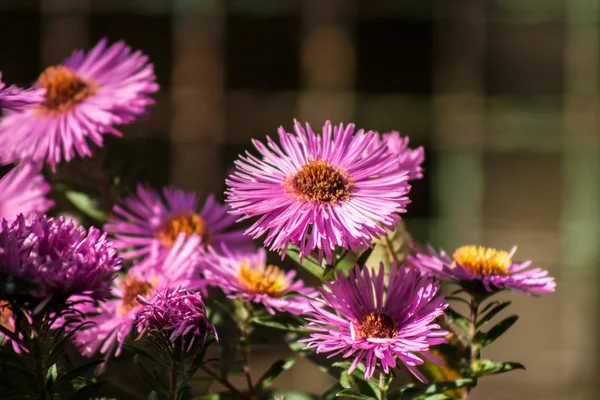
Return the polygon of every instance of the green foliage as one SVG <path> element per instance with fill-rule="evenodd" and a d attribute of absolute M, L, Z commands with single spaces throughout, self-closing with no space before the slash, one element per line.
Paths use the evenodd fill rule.
<path fill-rule="evenodd" d="M 508 330 L 518 319 L 518 315 L 513 315 L 508 317 L 501 321 L 493 327 L 487 332 L 483 332 L 481 331 L 477 332 L 473 341 L 481 348 L 486 347 L 492 343 L 496 340 Z"/>
<path fill-rule="evenodd" d="M 255 391 L 260 392 L 269 387 L 278 376 L 285 371 L 289 370 L 295 364 L 296 358 L 294 357 L 290 357 L 285 359 L 276 361 L 263 375 L 258 381 L 255 386 Z"/>

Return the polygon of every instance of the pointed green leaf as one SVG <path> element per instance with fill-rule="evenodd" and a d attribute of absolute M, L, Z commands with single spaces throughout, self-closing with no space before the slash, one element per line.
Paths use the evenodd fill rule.
<path fill-rule="evenodd" d="M 498 304 L 493 307 L 489 312 L 481 317 L 477 322 L 477 327 L 478 329 L 483 326 L 492 319 L 500 312 L 511 304 L 510 300 L 505 302 L 498 302 Z"/>
<path fill-rule="evenodd" d="M 374 245 L 373 248 L 368 248 L 364 251 L 361 254 L 358 258 L 356 262 L 360 267 L 361 268 L 365 265 L 375 249 L 376 245 Z"/>
<path fill-rule="evenodd" d="M 84 364 L 58 377 L 52 387 L 52 392 L 57 393 L 71 391 L 75 388 L 75 382 L 73 382 L 75 379 L 84 377 L 86 375 L 94 371 L 97 366 L 104 362 L 104 360 L 96 360 L 91 362 Z"/>
<path fill-rule="evenodd" d="M 457 389 L 468 386 L 474 386 L 476 380 L 466 378 L 453 381 L 437 382 L 426 384 L 413 384 L 397 388 L 388 393 L 388 400 L 406 400 L 420 398 L 419 396 L 430 396 L 443 393 L 449 390 Z"/>
<path fill-rule="evenodd" d="M 68 400 L 88 400 L 94 396 L 100 388 L 104 386 L 108 382 L 95 382 L 83 387 L 75 392 Z"/>
<path fill-rule="evenodd" d="M 445 313 L 447 316 L 450 322 L 454 323 L 455 325 L 464 331 L 468 331 L 469 329 L 469 321 L 467 318 L 450 307 L 446 307 Z"/>
<path fill-rule="evenodd" d="M 270 315 L 261 317 L 254 317 L 251 321 L 256 324 L 272 328 L 283 330 L 290 332 L 310 332 L 309 330 L 301 327 L 307 323 L 299 317 L 287 314 L 279 314 L 274 316 Z"/>
<path fill-rule="evenodd" d="M 97 200 L 94 199 L 89 195 L 83 192 L 70 190 L 65 192 L 65 197 L 81 212 L 88 217 L 96 221 L 101 223 L 105 222 L 107 217 L 106 213 L 99 208 Z"/>
<path fill-rule="evenodd" d="M 290 357 L 285 359 L 276 361 L 263 375 L 258 381 L 255 386 L 255 390 L 262 391 L 270 386 L 277 377 L 283 372 L 290 369 L 294 364 L 297 358 L 293 357 Z"/>
<path fill-rule="evenodd" d="M 343 389 L 343 390 L 337 393 L 335 397 L 345 397 L 358 399 L 369 400 L 377 400 L 373 397 L 363 395 L 360 393 L 350 389 Z"/>
<path fill-rule="evenodd" d="M 301 262 L 300 259 L 299 250 L 297 246 L 290 245 L 286 253 L 286 257 L 288 257 L 295 261 L 296 263 L 321 280 L 323 277 L 324 266 L 323 266 L 315 259 L 311 256 L 304 256 Z"/>
<path fill-rule="evenodd" d="M 522 364 L 514 362 L 494 362 L 490 360 L 481 360 L 477 365 L 473 372 L 476 377 L 482 376 L 498 374 L 511 371 L 517 369 L 521 369 L 525 370 L 525 368 Z"/>
<path fill-rule="evenodd" d="M 157 380 L 146 368 L 140 361 L 140 355 L 136 354 L 133 358 L 133 365 L 134 369 L 138 375 L 147 386 L 152 390 L 159 392 L 164 393 L 168 392 L 168 388 L 161 387 L 160 380 Z"/>
<path fill-rule="evenodd" d="M 487 332 L 479 332 L 475 335 L 474 342 L 481 346 L 482 348 L 488 346 L 496 340 L 510 328 L 518 319 L 518 315 L 513 315 L 506 318 L 497 324 Z"/>

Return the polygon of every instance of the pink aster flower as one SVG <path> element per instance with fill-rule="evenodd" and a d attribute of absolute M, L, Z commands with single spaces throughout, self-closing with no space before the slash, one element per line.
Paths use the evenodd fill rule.
<path fill-rule="evenodd" d="M 262 248 L 257 251 L 237 254 L 228 253 L 221 255 L 209 250 L 201 259 L 201 268 L 208 285 L 218 287 L 230 298 L 239 298 L 247 302 L 262 303 L 271 315 L 277 312 L 288 312 L 298 315 L 302 314 L 309 310 L 311 301 L 318 293 L 315 289 L 305 286 L 302 280 L 295 279 L 296 272 L 292 270 L 286 273 L 276 266 L 267 264 L 266 251 Z M 297 295 L 291 295 L 294 291 Z"/>
<path fill-rule="evenodd" d="M 9 221 L 15 220 L 18 214 L 24 214 L 26 217 L 30 212 L 35 211 L 42 213 L 48 210 L 55 203 L 45 197 L 50 190 L 50 185 L 44 181 L 39 168 L 28 162 L 22 162 L 9 171 L 5 176 L 0 179 L 0 217 Z"/>
<path fill-rule="evenodd" d="M 102 135 L 107 133 L 122 136 L 113 126 L 131 122 L 144 113 L 148 105 L 154 102 L 148 95 L 158 90 L 152 65 L 148 63 L 148 57 L 139 52 L 134 52 L 121 41 L 107 47 L 107 40 L 102 40 L 89 52 L 77 50 L 60 65 L 48 67 L 40 76 L 35 87 L 45 89 L 45 95 L 42 102 L 21 112 L 10 113 L 0 120 L 0 147 L 4 161 L 27 158 L 48 163 L 53 167 L 62 160 L 69 161 L 77 155 L 83 157 L 92 155 L 87 139 L 101 147 L 103 143 Z"/>
<path fill-rule="evenodd" d="M 18 111 L 31 105 L 42 102 L 46 91 L 43 89 L 32 88 L 24 90 L 14 86 L 6 86 L 6 84 L 2 82 L 2 74 L 0 71 L 0 108 L 4 111 L 8 110 L 11 111 Z"/>
<path fill-rule="evenodd" d="M 486 291 L 491 292 L 495 290 L 505 288 L 518 290 L 531 295 L 554 292 L 556 285 L 555 278 L 548 275 L 548 271 L 540 268 L 527 269 L 533 261 L 513 262 L 512 258 L 516 251 L 516 246 L 509 252 L 472 245 L 458 248 L 450 258 L 442 249 L 439 253 L 429 246 L 427 253 L 419 252 L 409 256 L 409 261 L 415 266 L 440 278 L 452 279 L 460 284 L 467 284 L 471 282 L 481 282 Z"/>
<path fill-rule="evenodd" d="M 27 219 L 21 213 L 12 224 L 4 220 L 0 227 L 0 273 L 17 277 L 34 284 L 35 288 L 31 292 L 33 296 L 50 299 L 54 294 L 69 295 L 81 295 L 102 300 L 110 291 L 110 284 L 121 267 L 121 261 L 117 254 L 116 250 L 101 231 L 93 227 L 88 230 L 82 227 L 76 227 L 73 222 L 62 217 L 54 219 L 32 212 Z"/>
<path fill-rule="evenodd" d="M 428 353 L 430 346 L 446 343 L 444 336 L 449 332 L 441 330 L 439 325 L 434 323 L 435 319 L 443 314 L 446 307 L 443 296 L 437 294 L 440 284 L 430 276 L 421 275 L 420 271 L 413 268 L 397 267 L 395 263 L 391 267 L 388 288 L 384 289 L 384 265 L 380 265 L 379 272 L 364 266 L 362 273 L 357 265 L 347 278 L 341 273 L 336 282 L 325 282 L 329 290 L 320 289 L 326 305 L 330 307 L 332 311 L 322 308 L 315 308 L 312 312 L 307 328 L 314 331 L 304 342 L 308 342 L 307 348 L 316 348 L 317 353 L 330 353 L 329 358 L 342 353 L 343 358 L 354 358 L 347 373 L 351 373 L 364 359 L 365 365 L 364 379 L 370 379 L 379 363 L 384 373 L 389 373 L 390 368 L 395 368 L 399 359 L 419 380 L 426 382 L 425 378 L 418 370 L 416 366 L 424 363 L 423 358 L 438 364 L 440 360 Z"/>
<path fill-rule="evenodd" d="M 356 251 L 362 246 L 372 246 L 372 239 L 386 234 L 383 227 L 393 227 L 400 219 L 399 213 L 406 211 L 409 189 L 407 172 L 401 168 L 394 155 L 387 150 L 387 146 L 378 143 L 379 139 L 377 132 L 360 130 L 354 134 L 354 125 L 332 127 L 327 121 L 321 135 L 315 134 L 307 123 L 306 130 L 296 120 L 294 134 L 286 133 L 283 127 L 278 128 L 280 147 L 268 137 L 266 146 L 256 140 L 252 141 L 260 154 L 260 158 L 249 154 L 236 162 L 236 171 L 227 181 L 228 186 L 227 195 L 233 213 L 248 218 L 257 216 L 261 217 L 245 232 L 256 238 L 266 233 L 264 244 L 272 250 L 283 250 L 284 255 L 289 244 L 299 245 L 301 255 L 308 255 L 313 249 L 318 249 L 320 259 L 324 255 L 329 263 L 334 258 L 332 253 L 336 246 Z M 373 148 L 368 154 L 363 151 L 367 148 Z"/>
<path fill-rule="evenodd" d="M 204 285 L 197 272 L 198 268 L 196 255 L 200 239 L 196 234 L 187 239 L 182 233 L 177 239 L 167 256 L 159 261 L 152 259 L 148 259 L 141 263 L 135 264 L 124 277 L 118 279 L 112 289 L 112 298 L 97 305 L 83 304 L 79 307 L 81 312 L 88 315 L 86 320 L 94 324 L 86 329 L 78 331 L 75 335 L 75 342 L 82 354 L 89 357 L 100 351 L 108 359 L 112 354 L 119 355 L 123 344 L 134 326 L 138 315 L 143 310 L 143 305 L 138 302 L 138 295 L 151 300 L 155 293 L 171 288 L 185 287 L 190 290 L 202 289 Z"/>
<path fill-rule="evenodd" d="M 235 217 L 228 214 L 229 206 L 219 203 L 213 195 L 209 196 L 199 211 L 197 194 L 170 187 L 163 188 L 162 193 L 139 184 L 135 194 L 124 198 L 119 205 L 113 207 L 114 214 L 105 226 L 105 230 L 115 236 L 114 244 L 121 250 L 124 258 L 132 258 L 140 256 L 156 256 L 163 250 L 171 248 L 179 234 L 183 233 L 188 236 L 195 234 L 200 235 L 203 244 L 219 248 L 223 245 L 227 245 L 231 248 L 238 249 L 248 248 L 251 244 L 251 240 L 240 231 L 230 229 L 235 221 Z"/>
<path fill-rule="evenodd" d="M 408 148 L 409 140 L 409 136 L 401 137 L 399 132 L 395 131 L 382 134 L 382 141 L 386 144 L 391 152 L 397 155 L 398 161 L 401 164 L 402 168 L 409 171 L 409 180 L 421 179 L 423 176 L 423 171 L 422 164 L 425 159 L 424 148 L 421 146 L 415 149 Z"/>
<path fill-rule="evenodd" d="M 138 301 L 144 306 L 138 317 L 138 329 L 151 335 L 156 334 L 167 337 L 173 343 L 180 345 L 184 351 L 189 352 L 195 343 L 203 347 L 206 340 L 211 333 L 217 336 L 215 328 L 208 320 L 205 306 L 200 293 L 193 293 L 185 289 L 177 288 L 156 292 L 150 301 L 138 296 Z"/>

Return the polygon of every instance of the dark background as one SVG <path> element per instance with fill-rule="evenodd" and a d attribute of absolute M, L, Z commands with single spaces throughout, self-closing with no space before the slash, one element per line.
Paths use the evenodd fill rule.
<path fill-rule="evenodd" d="M 250 139 L 274 135 L 279 124 L 291 130 L 294 117 L 319 128 L 325 120 L 355 122 L 360 127 L 382 131 L 396 129 L 411 137 L 411 144 L 426 146 L 425 179 L 414 183 L 407 220 L 414 237 L 450 249 L 469 242 L 507 249 L 518 243 L 518 255 L 548 268 L 558 281 L 558 293 L 538 299 L 510 295 L 522 318 L 515 327 L 486 354 L 492 358 L 523 362 L 529 369 L 484 380 L 475 392 L 474 399 L 597 399 L 598 273 L 600 222 L 599 20 L 599 0 L 296 0 L 45 0 L 0 0 L 0 68 L 7 83 L 30 84 L 46 66 L 58 63 L 75 48 L 89 48 L 105 35 L 112 41 L 121 39 L 151 56 L 161 88 L 151 117 L 123 129 L 126 138 L 114 147 L 135 162 L 138 177 L 158 185 L 168 183 L 206 193 L 223 191 L 226 171 L 237 155 L 250 147 Z M 303 363 L 288 373 L 279 385 L 318 392 L 328 381 L 315 369 Z M 274 354 L 255 354 L 255 369 L 266 368 Z"/>

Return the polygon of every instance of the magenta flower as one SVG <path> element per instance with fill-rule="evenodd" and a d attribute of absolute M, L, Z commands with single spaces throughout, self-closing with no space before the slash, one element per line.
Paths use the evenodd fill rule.
<path fill-rule="evenodd" d="M 68 295 L 82 295 L 96 299 L 101 299 L 109 295 L 111 282 L 121 267 L 121 261 L 117 254 L 116 250 L 101 231 L 93 227 L 87 231 L 82 227 L 76 227 L 73 222 L 62 217 L 54 219 L 32 212 L 27 219 L 21 213 L 12 224 L 4 220 L 0 227 L 0 273 L 18 277 L 36 285 L 31 294 L 37 297 L 50 298 L 55 294 Z"/>
<path fill-rule="evenodd" d="M 409 140 L 409 136 L 401 137 L 399 132 L 395 131 L 391 131 L 393 132 L 382 134 L 382 141 L 387 144 L 389 150 L 393 153 L 397 155 L 399 163 L 401 164 L 402 168 L 409 171 L 409 180 L 421 179 L 423 176 L 423 171 L 422 164 L 425 159 L 424 148 L 421 146 L 415 149 L 408 148 Z"/>
<path fill-rule="evenodd" d="M 8 110 L 11 111 L 18 111 L 37 103 L 41 103 L 44 99 L 45 91 L 44 89 L 31 88 L 26 90 L 13 86 L 6 86 L 6 84 L 2 82 L 2 74 L 0 71 L 0 108 L 4 111 Z"/>
<path fill-rule="evenodd" d="M 203 255 L 201 262 L 201 268 L 208 285 L 218 287 L 230 298 L 238 298 L 246 302 L 262 303 L 270 314 L 278 312 L 288 312 L 299 315 L 305 313 L 310 309 L 311 299 L 319 294 L 315 289 L 305 286 L 302 280 L 295 279 L 296 272 L 292 270 L 286 273 L 277 266 L 267 264 L 266 251 L 262 248 L 257 251 L 237 254 L 228 253 L 221 255 L 213 251 Z M 300 295 L 290 295 L 294 292 Z"/>
<path fill-rule="evenodd" d="M 60 65 L 49 67 L 43 72 L 36 83 L 36 87 L 45 89 L 45 96 L 42 102 L 21 112 L 10 113 L 0 120 L 0 147 L 4 161 L 27 158 L 48 163 L 53 167 L 62 160 L 69 161 L 77 155 L 83 157 L 92 155 L 87 139 L 101 147 L 103 143 L 102 135 L 108 133 L 118 136 L 122 134 L 113 126 L 131 122 L 144 113 L 148 105 L 154 102 L 148 95 L 158 90 L 152 65 L 148 63 L 148 57 L 138 52 L 134 52 L 122 42 L 118 42 L 107 48 L 106 40 L 101 40 L 92 50 L 86 53 L 80 50 L 76 51 Z"/>
<path fill-rule="evenodd" d="M 198 212 L 198 200 L 195 193 L 190 193 L 171 187 L 164 187 L 162 193 L 139 184 L 135 194 L 124 198 L 119 205 L 114 206 L 113 210 L 115 215 L 109 218 L 108 222 L 105 226 L 105 230 L 115 236 L 114 244 L 121 250 L 124 257 L 129 258 L 141 256 L 156 256 L 163 250 L 171 248 L 179 234 L 183 233 L 187 236 L 194 234 L 200 235 L 203 244 L 214 246 L 218 248 L 225 244 L 234 249 L 245 248 L 251 246 L 251 240 L 240 231 L 229 229 L 235 221 L 235 217 L 228 214 L 229 206 L 221 204 L 211 194 L 207 199 L 202 208 Z"/>
<path fill-rule="evenodd" d="M 20 214 L 27 216 L 30 212 L 35 211 L 42 213 L 48 210 L 55 203 L 45 197 L 50 190 L 50 185 L 44 181 L 39 168 L 28 162 L 22 162 L 9 171 L 5 176 L 0 179 L 0 218 L 12 221 Z"/>
<path fill-rule="evenodd" d="M 138 315 L 138 329 L 151 335 L 155 334 L 167 336 L 171 342 L 179 345 L 188 353 L 195 343 L 203 347 L 206 340 L 211 333 L 218 337 L 215 328 L 208 320 L 205 306 L 200 293 L 195 293 L 179 288 L 169 289 L 155 293 L 150 301 L 139 297 L 138 300 L 144 307 Z"/>
<path fill-rule="evenodd" d="M 318 353 L 330 353 L 329 358 L 342 353 L 342 358 L 354 358 L 347 373 L 352 372 L 360 362 L 365 361 L 365 379 L 371 379 L 379 362 L 384 373 L 389 373 L 391 368 L 395 368 L 399 359 L 419 380 L 426 382 L 425 378 L 418 370 L 416 366 L 424 363 L 423 358 L 438 364 L 440 360 L 428 353 L 430 346 L 446 343 L 444 336 L 449 332 L 441 330 L 439 325 L 434 323 L 435 319 L 443 314 L 446 307 L 443 296 L 437 294 L 440 286 L 439 282 L 413 268 L 397 267 L 395 263 L 391 267 L 388 288 L 384 289 L 384 265 L 380 265 L 379 272 L 364 266 L 362 273 L 358 266 L 346 277 L 340 274 L 336 282 L 325 282 L 329 290 L 319 289 L 326 303 L 334 312 L 329 311 L 325 308 L 313 308 L 307 328 L 314 331 L 309 338 L 300 340 L 308 343 L 307 348 L 315 348 Z"/>
<path fill-rule="evenodd" d="M 143 310 L 143 305 L 139 303 L 138 296 L 151 300 L 155 293 L 171 288 L 185 287 L 190 290 L 204 289 L 204 283 L 200 280 L 198 272 L 198 259 L 197 255 L 200 239 L 196 234 L 187 239 L 182 233 L 177 239 L 167 256 L 159 261 L 155 259 L 148 259 L 141 263 L 135 264 L 124 277 L 118 279 L 112 289 L 112 298 L 97 305 L 83 304 L 78 308 L 82 313 L 87 314 L 86 320 L 94 324 L 86 329 L 78 331 L 75 336 L 75 342 L 82 354 L 89 357 L 100 351 L 108 359 L 112 354 L 119 355 L 123 344 L 134 326 L 138 315 Z"/>
<path fill-rule="evenodd" d="M 453 280 L 460 284 L 467 284 L 471 282 L 481 282 L 486 291 L 491 292 L 495 290 L 505 288 L 518 290 L 527 294 L 554 293 L 556 285 L 555 278 L 548 275 L 548 271 L 540 268 L 526 269 L 532 264 L 531 260 L 516 263 L 511 259 L 516 251 L 516 246 L 509 252 L 472 245 L 458 248 L 451 258 L 442 250 L 438 253 L 430 246 L 427 253 L 418 252 L 409 256 L 409 262 L 424 271 L 432 274 L 440 278 L 445 278 Z"/>
<path fill-rule="evenodd" d="M 406 211 L 409 189 L 407 171 L 401 169 L 395 158 L 379 140 L 377 132 L 360 130 L 354 134 L 354 125 L 332 127 L 329 121 L 325 124 L 322 135 L 315 134 L 308 123 L 305 130 L 296 120 L 294 134 L 286 133 L 283 127 L 278 128 L 280 147 L 268 137 L 266 146 L 256 140 L 252 141 L 260 153 L 260 158 L 249 154 L 236 162 L 236 171 L 227 181 L 228 186 L 227 195 L 233 214 L 241 215 L 245 218 L 261 216 L 246 232 L 256 238 L 266 233 L 264 244 L 272 250 L 283 250 L 284 254 L 289 244 L 299 245 L 301 255 L 308 255 L 313 249 L 318 249 L 320 259 L 324 255 L 329 263 L 333 258 L 333 251 L 337 246 L 356 251 L 362 246 L 372 246 L 372 239 L 386 234 L 383 227 L 393 227 L 400 219 L 399 213 Z M 374 150 L 365 153 L 366 148 Z"/>

